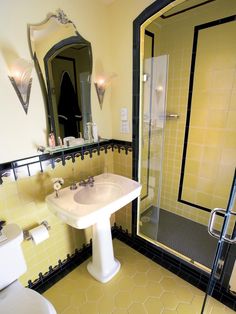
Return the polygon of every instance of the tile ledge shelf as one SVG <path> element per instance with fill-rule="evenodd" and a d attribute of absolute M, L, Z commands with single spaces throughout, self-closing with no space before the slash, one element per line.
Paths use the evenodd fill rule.
<path fill-rule="evenodd" d="M 91 159 L 94 154 L 100 155 L 100 151 L 105 151 L 106 154 L 108 150 L 118 149 L 118 152 L 123 151 L 127 154 L 132 151 L 132 142 L 113 139 L 108 140 L 103 140 L 99 142 L 87 143 L 84 145 L 80 145 L 57 150 L 49 153 L 41 153 L 43 154 L 28 157 L 0 164 L 0 186 L 4 181 L 4 177 L 9 177 L 12 179 L 17 180 L 19 176 L 19 172 L 24 172 L 24 176 L 20 175 L 20 177 L 32 176 L 39 172 L 43 172 L 50 164 L 52 169 L 54 169 L 57 163 L 62 162 L 62 165 L 65 166 L 67 161 L 72 160 L 73 164 L 76 158 L 81 157 L 82 161 L 84 159 L 84 155 L 89 155 Z"/>

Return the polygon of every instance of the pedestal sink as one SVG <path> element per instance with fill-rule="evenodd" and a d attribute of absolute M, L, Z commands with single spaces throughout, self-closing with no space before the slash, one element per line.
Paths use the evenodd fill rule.
<path fill-rule="evenodd" d="M 122 176 L 109 173 L 105 173 L 94 177 L 95 182 L 93 187 L 87 186 L 83 187 L 79 186 L 77 190 L 72 190 L 68 187 L 59 191 L 59 197 L 56 197 L 54 193 L 46 197 L 46 202 L 49 209 L 53 211 L 56 215 L 66 223 L 78 229 L 83 229 L 92 226 L 93 231 L 92 240 L 92 261 L 88 263 L 87 269 L 92 276 L 99 281 L 104 283 L 113 278 L 120 268 L 120 262 L 114 257 L 111 233 L 110 218 L 111 214 L 115 212 L 139 196 L 141 191 L 141 185 L 137 182 Z"/>

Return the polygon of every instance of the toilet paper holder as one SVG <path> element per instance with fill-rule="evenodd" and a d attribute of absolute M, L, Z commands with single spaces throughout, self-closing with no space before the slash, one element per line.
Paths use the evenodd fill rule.
<path fill-rule="evenodd" d="M 24 240 L 30 241 L 31 239 L 32 241 L 32 235 L 31 237 L 30 231 L 31 229 L 27 230 L 23 230 L 23 234 Z M 39 225 L 39 226 L 41 225 L 45 226 L 48 231 L 49 229 L 50 231 L 51 227 L 45 219 L 44 221 L 42 221 Z"/>

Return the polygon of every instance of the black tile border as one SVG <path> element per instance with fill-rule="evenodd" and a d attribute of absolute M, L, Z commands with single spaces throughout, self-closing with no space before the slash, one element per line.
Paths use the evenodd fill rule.
<path fill-rule="evenodd" d="M 142 200 L 148 197 L 149 193 L 148 189 L 149 183 L 149 174 L 150 162 L 150 158 L 151 132 L 151 120 L 149 121 L 148 130 L 148 153 L 147 160 L 148 158 L 147 175 L 146 174 L 147 180 L 146 189 L 147 193 L 140 199 Z M 149 31 L 145 30 L 145 36 L 147 36 L 151 38 L 151 56 L 153 59 L 154 55 L 154 48 L 155 34 Z M 152 94 L 151 94 L 153 86 L 153 67 L 151 64 L 151 72 L 150 77 L 151 81 L 150 86 L 150 91 L 151 97 L 152 98 Z M 151 106 L 149 106 L 149 111 L 151 117 Z M 152 100 L 152 99 L 150 101 L 151 104 Z"/>
<path fill-rule="evenodd" d="M 201 6 L 205 5 L 214 1 L 216 0 L 206 0 L 206 1 L 192 6 L 188 8 L 184 9 L 174 13 L 167 15 L 164 14 L 160 16 L 163 19 L 167 19 L 180 14 L 188 11 Z"/>
<path fill-rule="evenodd" d="M 119 227 L 115 224 L 111 229 L 113 238 L 116 238 L 153 261 L 176 275 L 204 292 L 206 292 L 210 275 L 203 271 L 191 265 L 177 257 L 167 252 L 161 248 L 158 248 L 153 244 L 139 237 L 134 237 L 126 230 L 124 231 L 121 226 Z M 58 260 L 58 265 L 49 267 L 49 271 L 44 274 L 40 273 L 38 278 L 34 281 L 28 280 L 28 287 L 40 293 L 44 292 L 89 258 L 92 256 L 92 243 L 91 239 L 89 244 L 83 246 L 80 250 L 76 250 L 72 255 L 68 254 L 66 259 L 62 261 Z M 216 283 L 212 296 L 219 301 L 234 310 L 236 310 L 236 298 L 230 294 L 227 290 L 218 284 Z"/>
<path fill-rule="evenodd" d="M 38 168 L 40 172 L 44 172 L 44 169 L 47 169 L 48 165 L 50 164 L 53 170 L 58 162 L 62 162 L 62 165 L 65 165 L 67 160 L 72 159 L 72 162 L 75 162 L 76 158 L 81 157 L 82 161 L 85 155 L 90 155 L 90 158 L 92 158 L 94 154 L 100 155 L 100 151 L 105 151 L 106 154 L 109 149 L 113 151 L 117 149 L 119 153 L 124 150 L 126 154 L 132 151 L 132 143 L 128 141 L 116 140 L 115 138 L 110 140 L 105 140 L 100 142 L 92 143 L 86 146 L 82 146 L 59 152 L 56 152 L 52 154 L 47 153 L 45 154 L 33 156 L 0 164 L 0 186 L 3 182 L 2 176 L 3 177 L 5 173 L 9 174 L 13 173 L 14 179 L 17 180 L 18 176 L 17 171 L 23 168 L 27 169 L 28 176 L 32 176 L 30 169 L 32 165 L 38 164 Z"/>
<path fill-rule="evenodd" d="M 218 26 L 225 23 L 234 22 L 236 19 L 236 15 L 229 16 L 219 19 L 213 21 L 198 25 L 194 26 L 194 31 L 192 51 L 192 57 L 190 69 L 188 98 L 187 107 L 187 111 L 185 127 L 185 132 L 183 149 L 182 158 L 182 162 L 180 174 L 178 197 L 177 201 L 196 208 L 209 212 L 211 212 L 212 209 L 182 199 L 182 194 L 184 182 L 185 169 L 187 152 L 189 132 L 190 128 L 191 111 L 192 103 L 193 90 L 195 71 L 195 67 L 197 55 L 198 37 L 200 31 L 208 28 Z"/>
<path fill-rule="evenodd" d="M 66 259 L 62 260 L 63 261 L 59 260 L 57 265 L 53 267 L 54 266 L 49 266 L 49 270 L 45 274 L 39 273 L 39 277 L 35 280 L 34 281 L 30 280 L 28 282 L 27 288 L 30 288 L 40 293 L 44 292 L 54 285 L 55 283 L 59 281 L 69 273 L 81 264 L 90 257 L 91 257 L 92 253 L 92 244 L 91 239 L 89 244 L 83 246 L 80 250 L 76 249 L 74 253 L 72 255 L 68 254 Z"/>

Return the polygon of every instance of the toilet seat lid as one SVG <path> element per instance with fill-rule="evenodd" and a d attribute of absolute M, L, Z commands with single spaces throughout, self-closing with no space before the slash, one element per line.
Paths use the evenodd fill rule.
<path fill-rule="evenodd" d="M 17 281 L 12 284 L 6 288 L 0 291 L 0 303 L 1 313 L 8 314 L 16 314 L 14 313 L 21 314 L 57 314 L 54 308 L 50 302 L 46 300 L 43 296 L 33 290 L 24 287 Z"/>

